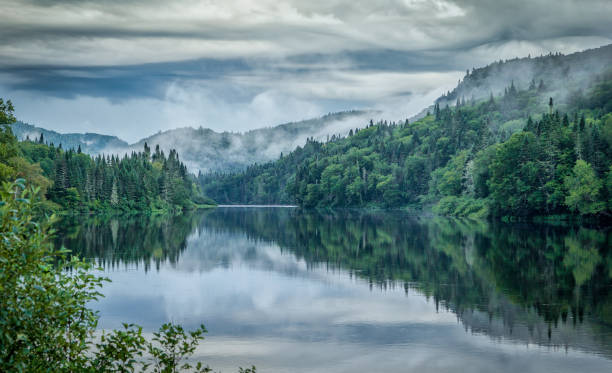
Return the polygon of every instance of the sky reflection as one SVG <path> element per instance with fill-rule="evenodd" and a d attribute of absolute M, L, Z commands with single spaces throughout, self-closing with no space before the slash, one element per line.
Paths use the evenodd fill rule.
<path fill-rule="evenodd" d="M 548 330 L 536 323 L 536 331 L 517 321 L 510 336 L 504 321 L 477 310 L 458 314 L 448 307 L 437 307 L 433 299 L 412 288 L 405 289 L 402 285 L 381 288 L 347 270 L 323 263 L 310 263 L 273 243 L 244 233 L 209 226 L 205 223 L 187 237 L 185 250 L 173 262 L 162 260 L 157 270 L 145 270 L 146 266 L 134 263 L 107 268 L 105 272 L 113 281 L 103 289 L 106 297 L 95 305 L 101 314 L 100 328 L 117 328 L 124 322 L 134 322 L 144 326 L 147 334 L 166 321 L 178 322 L 191 329 L 203 322 L 210 332 L 196 355 L 221 371 L 232 371 L 239 365 L 255 364 L 262 372 L 296 372 L 327 371 L 331 372 L 374 371 L 396 372 L 495 371 L 521 372 L 610 371 L 612 364 L 602 351 L 585 352 L 595 344 L 591 324 L 579 324 L 575 327 L 559 325 L 554 331 L 552 345 L 537 344 Z"/>

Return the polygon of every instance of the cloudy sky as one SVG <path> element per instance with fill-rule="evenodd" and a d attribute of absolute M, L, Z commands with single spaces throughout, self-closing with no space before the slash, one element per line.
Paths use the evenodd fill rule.
<path fill-rule="evenodd" d="M 0 0 L 0 97 L 12 98 L 23 121 L 63 132 L 93 132 L 112 134 L 133 141 L 164 129 L 199 125 L 217 130 L 240 131 L 318 116 L 327 112 L 363 108 L 379 109 L 390 120 L 405 118 L 419 111 L 442 92 L 452 88 L 468 68 L 482 66 L 494 60 L 559 51 L 567 53 L 612 43 L 612 0 L 511 0 L 507 1 L 451 0 L 147 0 Z"/>

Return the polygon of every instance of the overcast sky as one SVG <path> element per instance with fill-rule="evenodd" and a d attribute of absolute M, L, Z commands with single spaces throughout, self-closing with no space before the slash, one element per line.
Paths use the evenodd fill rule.
<path fill-rule="evenodd" d="M 494 60 L 559 51 L 568 53 L 612 43 L 612 0 L 523 0 L 495 1 L 395 0 L 172 0 L 64 0 L 0 0 L 0 97 L 13 98 L 20 120 L 62 132 L 94 132 L 117 135 L 131 142 L 160 130 L 188 126 L 202 126 L 217 130 L 240 131 L 318 116 L 327 112 L 363 108 L 380 109 L 389 120 L 403 119 L 419 111 L 442 92 L 452 88 L 468 68 L 483 66 Z"/>

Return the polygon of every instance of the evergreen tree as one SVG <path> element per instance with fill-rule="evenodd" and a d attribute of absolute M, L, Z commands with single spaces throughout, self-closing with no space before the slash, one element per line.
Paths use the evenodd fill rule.
<path fill-rule="evenodd" d="M 573 211 L 577 211 L 583 214 L 597 214 L 606 208 L 605 203 L 600 200 L 600 192 L 603 185 L 602 181 L 598 179 L 590 164 L 582 160 L 578 160 L 573 168 L 572 173 L 565 178 L 564 186 L 568 190 L 568 194 L 565 200 L 566 205 Z"/>

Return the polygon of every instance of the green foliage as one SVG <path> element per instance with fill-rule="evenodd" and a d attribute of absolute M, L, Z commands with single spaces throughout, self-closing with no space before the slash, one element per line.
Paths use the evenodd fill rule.
<path fill-rule="evenodd" d="M 6 104 L 0 97 L 0 146 L 0 172 L 0 182 L 11 180 L 15 176 L 16 168 L 13 161 L 18 154 L 17 140 L 13 135 L 9 124 L 15 121 L 13 114 L 14 109 L 10 99 Z"/>
<path fill-rule="evenodd" d="M 197 330 L 186 333 L 180 325 L 164 324 L 159 331 L 154 333 L 153 342 L 147 345 L 148 351 L 152 357 L 153 361 L 152 366 L 153 373 L 171 373 L 176 371 L 177 367 L 183 370 L 188 370 L 193 368 L 189 363 L 180 364 L 186 357 L 193 354 L 200 340 L 203 340 L 203 334 L 207 332 L 203 324 Z M 202 363 L 198 363 L 195 367 L 195 372 L 211 372 L 211 369 L 202 365 Z"/>
<path fill-rule="evenodd" d="M 198 361 L 194 366 L 185 360 L 194 353 L 199 343 L 204 339 L 204 335 L 207 331 L 203 325 L 193 331 L 187 332 L 179 325 L 167 323 L 160 327 L 158 331 L 153 333 L 152 341 L 147 341 L 142 335 L 142 328 L 133 324 L 124 324 L 124 330 L 114 330 L 109 333 L 104 332 L 96 345 L 93 358 L 90 362 L 94 372 L 133 372 L 139 370 L 143 372 L 164 373 L 184 372 L 191 371 L 195 373 L 205 373 L 212 372 L 211 368 Z"/>
<path fill-rule="evenodd" d="M 8 124 L 15 119 L 12 115 L 12 104 L 0 101 L 0 182 L 12 180 L 16 177 L 25 178 L 41 188 L 41 192 L 55 204 L 47 204 L 47 207 L 60 206 L 65 210 L 84 212 L 103 209 L 122 211 L 150 211 L 154 210 L 177 211 L 193 208 L 197 205 L 214 205 L 213 201 L 203 195 L 193 176 L 188 173 L 185 165 L 179 161 L 178 153 L 172 149 L 167 156 L 157 147 L 152 154 L 146 143 L 143 152 L 122 156 L 98 156 L 94 158 L 73 149 L 65 150 L 52 144 L 48 145 L 42 142 L 43 138 L 33 141 L 17 141 Z"/>
<path fill-rule="evenodd" d="M 89 337 L 96 324 L 95 314 L 84 306 L 87 302 L 97 299 L 102 280 L 89 273 L 90 265 L 73 257 L 68 257 L 65 251 L 53 249 L 48 240 L 49 222 L 37 223 L 32 219 L 34 204 L 29 198 L 36 198 L 37 189 L 26 189 L 24 180 L 18 180 L 15 184 L 3 183 L 0 193 L 2 200 L 0 204 L 0 259 L 2 263 L 0 274 L 0 369 L 4 371 L 42 370 L 49 366 L 54 366 L 59 370 L 69 370 L 83 363 L 82 351 L 88 347 L 84 342 Z"/>
<path fill-rule="evenodd" d="M 612 165 L 611 165 L 609 170 L 607 173 L 606 182 L 606 186 L 608 198 L 608 210 L 612 210 Z"/>
<path fill-rule="evenodd" d="M 466 151 L 462 151 L 451 159 L 445 166 L 432 171 L 429 190 L 431 194 L 442 196 L 457 196 L 461 195 L 464 189 L 463 184 L 463 177 L 468 159 L 469 153 Z"/>
<path fill-rule="evenodd" d="M 12 123 L 16 120 L 13 114 L 14 112 L 14 107 L 11 101 L 7 99 L 6 103 L 1 97 L 0 99 L 0 125 L 3 125 Z"/>
<path fill-rule="evenodd" d="M 132 324 L 124 324 L 124 330 L 114 330 L 109 333 L 104 331 L 95 345 L 94 355 L 89 364 L 93 370 L 103 372 L 133 372 L 141 365 L 141 361 L 143 354 L 143 347 L 146 343 L 145 339 L 142 335 L 142 328 Z"/>
<path fill-rule="evenodd" d="M 440 215 L 455 216 L 473 218 L 486 218 L 489 214 L 489 205 L 487 200 L 483 199 L 476 199 L 468 197 L 447 196 L 440 199 L 440 201 L 434 206 L 433 211 Z"/>
<path fill-rule="evenodd" d="M 541 149 L 534 134 L 530 132 L 524 132 L 512 136 L 508 141 L 498 146 L 494 159 L 490 167 L 491 176 L 489 180 L 489 187 L 491 191 L 491 196 L 494 201 L 494 207 L 501 212 L 527 216 L 532 209 L 541 210 L 546 201 L 543 192 L 543 182 L 541 175 L 545 171 L 539 157 Z"/>
<path fill-rule="evenodd" d="M 579 211 L 582 215 L 596 214 L 605 209 L 605 202 L 600 200 L 600 191 L 603 185 L 602 181 L 598 179 L 590 164 L 582 160 L 577 160 L 571 174 L 565 177 L 564 186 L 568 190 L 568 194 L 565 200 L 565 204 L 573 211 Z"/>
<path fill-rule="evenodd" d="M 592 201 L 591 207 L 578 209 L 566 181 L 578 159 L 583 160 L 592 166 L 592 188 L 605 178 L 612 162 L 612 116 L 608 107 L 606 83 L 612 76 L 607 73 L 594 82 L 579 101 L 581 107 L 566 101 L 563 106 L 574 115 L 563 115 L 549 106 L 551 92 L 533 85 L 521 91 L 513 83 L 503 96 L 482 101 L 460 102 L 454 107 L 442 107 L 436 102 L 433 113 L 413 123 L 406 122 L 394 123 L 380 122 L 352 132 L 346 137 L 334 137 L 323 143 L 310 139 L 304 146 L 274 162 L 250 167 L 242 173 L 200 175 L 199 180 L 205 193 L 220 202 L 253 204 L 288 203 L 308 207 L 396 207 L 435 204 L 434 211 L 440 214 L 463 216 L 523 216 L 569 214 L 608 214 L 609 191 L 582 193 L 582 197 Z"/>
<path fill-rule="evenodd" d="M 91 263 L 82 260 L 63 249 L 56 249 L 50 241 L 50 237 L 54 232 L 50 227 L 55 220 L 54 216 L 37 223 L 35 219 L 35 208 L 39 201 L 39 188 L 26 188 L 25 180 L 19 179 L 13 183 L 4 182 L 0 191 L 0 317 L 0 371 L 47 371 L 51 366 L 53 371 L 80 372 L 121 372 L 148 371 L 163 373 L 182 371 L 211 372 L 210 368 L 200 363 L 193 366 L 185 360 L 194 353 L 206 330 L 203 325 L 194 331 L 187 332 L 180 326 L 166 323 L 154 334 L 151 342 L 142 337 L 142 329 L 135 325 L 124 325 L 124 329 L 105 332 L 98 338 L 95 333 L 99 316 L 87 305 L 101 297 L 100 288 L 107 279 L 94 275 Z"/>

